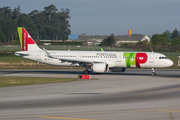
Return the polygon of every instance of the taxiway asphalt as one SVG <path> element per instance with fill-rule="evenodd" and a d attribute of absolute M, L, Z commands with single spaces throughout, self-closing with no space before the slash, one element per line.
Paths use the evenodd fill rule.
<path fill-rule="evenodd" d="M 143 120 L 145 119 L 150 120 L 154 119 L 171 120 L 171 119 L 176 120 L 180 119 L 180 70 L 156 70 L 157 74 L 156 76 L 151 76 L 151 70 L 128 70 L 124 73 L 114 73 L 110 72 L 106 74 L 97 74 L 91 73 L 92 78 L 97 78 L 97 80 L 91 80 L 61 83 L 46 84 L 40 85 L 33 85 L 10 87 L 0 88 L 0 119 L 25 120 L 52 120 L 59 119 L 63 120 L 67 119 L 76 120 L 90 120 L 94 119 L 99 120 L 127 120 L 131 119 L 136 120 Z M 82 70 L 77 70 L 71 69 L 73 70 L 0 70 L 0 76 L 8 76 L 31 77 L 75 77 L 77 78 L 79 74 L 82 74 Z"/>

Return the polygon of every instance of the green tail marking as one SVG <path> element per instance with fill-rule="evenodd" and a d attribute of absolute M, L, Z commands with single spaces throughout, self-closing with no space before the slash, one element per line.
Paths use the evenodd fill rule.
<path fill-rule="evenodd" d="M 22 27 L 17 27 L 18 32 L 20 41 L 21 47 L 21 51 L 22 49 Z"/>

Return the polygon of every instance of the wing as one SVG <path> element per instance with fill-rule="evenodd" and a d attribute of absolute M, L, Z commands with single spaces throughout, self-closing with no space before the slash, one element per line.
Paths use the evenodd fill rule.
<path fill-rule="evenodd" d="M 61 60 L 63 62 L 71 62 L 73 64 L 77 64 L 77 63 L 83 67 L 86 66 L 90 66 L 95 63 L 104 63 L 102 62 L 97 61 L 85 60 L 74 59 L 60 58 L 54 57 L 49 54 L 45 48 L 43 48 L 43 49 L 45 53 L 48 58 L 57 59 Z"/>

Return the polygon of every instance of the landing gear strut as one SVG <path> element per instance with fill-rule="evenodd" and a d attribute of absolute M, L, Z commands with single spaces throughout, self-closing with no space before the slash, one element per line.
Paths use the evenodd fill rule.
<path fill-rule="evenodd" d="M 156 74 L 155 70 L 156 69 L 152 68 L 152 76 L 155 76 Z"/>
<path fill-rule="evenodd" d="M 89 71 L 88 70 L 84 70 L 83 73 L 85 74 L 89 74 Z"/>

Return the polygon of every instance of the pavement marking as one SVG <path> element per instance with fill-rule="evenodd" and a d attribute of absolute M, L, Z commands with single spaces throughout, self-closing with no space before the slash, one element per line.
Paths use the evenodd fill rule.
<path fill-rule="evenodd" d="M 53 77 L 59 77 L 64 75 L 57 75 Z"/>
<path fill-rule="evenodd" d="M 76 118 L 72 118 L 62 117 L 58 117 L 46 116 L 40 116 L 38 117 L 47 118 L 52 118 L 59 119 L 63 119 L 76 120 L 96 120 L 94 119 L 86 119 Z"/>
<path fill-rule="evenodd" d="M 118 111 L 108 111 L 92 112 L 82 113 L 66 114 L 57 114 L 52 116 L 69 116 L 84 115 L 95 115 L 99 114 L 97 115 L 103 114 L 107 114 L 122 113 L 132 113 L 147 112 L 170 112 L 174 113 L 175 112 L 180 112 L 179 109 L 180 111 L 180 108 L 169 108 L 165 109 L 150 109 L 134 110 L 124 110 L 120 111 L 122 110 Z M 96 120 L 94 119 L 90 119 L 74 118 L 60 117 L 44 116 L 40 116 L 38 117 L 49 118 L 63 119 L 76 120 Z"/>
<path fill-rule="evenodd" d="M 8 119 L 6 120 L 13 119 L 32 118 L 37 118 L 41 117 L 42 118 L 63 119 L 68 120 L 66 119 L 71 120 L 97 120 L 95 119 L 88 119 L 76 118 L 60 117 L 52 117 L 55 116 L 69 116 L 84 115 L 91 115 L 102 114 L 106 114 L 121 113 L 131 113 L 146 112 L 154 112 L 152 111 L 157 112 L 172 112 L 170 113 L 180 112 L 180 108 L 168 108 L 166 109 L 150 109 L 134 110 L 124 110 L 120 111 L 122 110 L 118 111 L 119 110 L 115 111 L 106 111 L 102 112 L 104 111 L 100 112 L 89 112 L 85 113 L 87 112 L 82 113 L 66 114 L 53 114 L 53 116 L 27 116 L 11 117 L 0 117 L 0 119 Z"/>
<path fill-rule="evenodd" d="M 0 119 L 8 119 L 6 120 L 15 119 L 20 119 L 33 118 L 38 118 L 38 116 L 22 116 L 18 117 L 0 117 Z"/>
<path fill-rule="evenodd" d="M 180 112 L 180 111 L 172 110 L 157 110 L 157 111 L 170 112 Z"/>
<path fill-rule="evenodd" d="M 5 96 L 0 96 L 1 97 L 7 97 Z"/>

